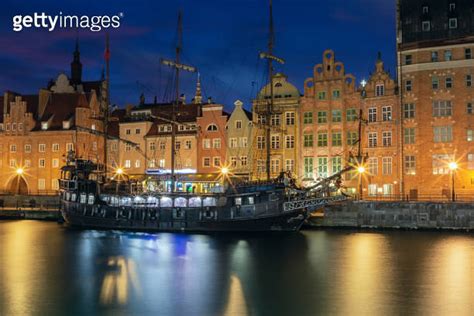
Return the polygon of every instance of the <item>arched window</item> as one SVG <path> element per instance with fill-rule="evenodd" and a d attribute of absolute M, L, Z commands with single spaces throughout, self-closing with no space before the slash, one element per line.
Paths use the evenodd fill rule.
<path fill-rule="evenodd" d="M 218 129 L 218 127 L 214 124 L 210 124 L 209 126 L 208 124 L 207 131 L 217 131 Z"/>

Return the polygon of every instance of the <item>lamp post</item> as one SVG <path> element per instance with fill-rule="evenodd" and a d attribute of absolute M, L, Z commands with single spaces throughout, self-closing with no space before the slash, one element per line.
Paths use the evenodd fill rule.
<path fill-rule="evenodd" d="M 451 184 L 452 188 L 451 193 L 451 201 L 454 202 L 455 202 L 455 189 L 454 180 L 455 172 L 458 168 L 458 167 L 457 163 L 453 161 L 454 162 L 450 162 L 448 166 L 451 172 Z"/>
<path fill-rule="evenodd" d="M 363 188 L 363 184 L 362 182 L 363 178 L 363 174 L 364 174 L 366 170 L 364 166 L 358 166 L 357 169 L 357 171 L 359 175 L 359 199 L 362 200 Z"/>
<path fill-rule="evenodd" d="M 15 172 L 17 176 L 16 190 L 16 194 L 20 194 L 20 181 L 24 173 L 24 169 L 20 167 L 18 167 L 15 171 Z"/>

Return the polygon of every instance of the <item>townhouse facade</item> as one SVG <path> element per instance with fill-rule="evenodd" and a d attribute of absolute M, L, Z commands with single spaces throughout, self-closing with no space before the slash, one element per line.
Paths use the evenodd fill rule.
<path fill-rule="evenodd" d="M 300 165 L 299 156 L 299 128 L 298 123 L 300 120 L 300 93 L 296 87 L 287 80 L 287 76 L 281 73 L 276 73 L 273 77 L 272 83 L 265 85 L 259 92 L 256 99 L 253 100 L 252 107 L 253 122 L 252 159 L 253 163 L 252 170 L 253 179 L 266 179 L 266 167 L 267 146 L 270 146 L 270 173 L 271 177 L 276 177 L 283 171 L 288 171 L 295 174 Z M 273 84 L 273 104 L 270 115 L 270 122 L 266 122 L 267 118 L 268 105 L 271 101 L 271 84 Z M 269 124 L 270 130 L 270 143 L 267 145 L 266 130 Z"/>
<path fill-rule="evenodd" d="M 252 120 L 252 113 L 243 108 L 243 104 L 240 100 L 234 101 L 234 108 L 227 122 L 226 129 L 227 146 L 226 159 L 228 165 L 232 172 L 232 176 L 241 179 L 250 179 L 253 162 L 249 158 L 251 154 L 251 146 L 253 125 Z"/>
<path fill-rule="evenodd" d="M 300 181 L 305 185 L 311 185 L 317 179 L 327 177 L 338 172 L 346 165 L 350 163 L 350 156 L 357 156 L 359 135 L 358 131 L 361 102 L 360 92 L 356 90 L 355 76 L 346 74 L 344 64 L 336 60 L 333 50 L 326 50 L 323 54 L 321 63 L 314 66 L 312 76 L 304 81 L 304 95 L 301 101 L 301 117 L 300 121 L 301 133 L 300 146 L 301 152 L 300 159 L 302 163 L 299 170 Z M 358 179 L 354 173 L 348 173 L 345 178 L 345 182 L 348 192 L 355 193 L 358 187 Z"/>

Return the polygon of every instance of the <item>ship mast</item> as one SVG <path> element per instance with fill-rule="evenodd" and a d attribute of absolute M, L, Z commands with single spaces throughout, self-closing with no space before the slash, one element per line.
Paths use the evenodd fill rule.
<path fill-rule="evenodd" d="M 272 0 L 270 0 L 269 5 L 269 30 L 268 51 L 260 53 L 260 58 L 267 59 L 270 90 L 270 99 L 267 104 L 265 112 L 265 116 L 266 158 L 266 168 L 267 180 L 270 180 L 271 176 L 271 172 L 270 168 L 271 164 L 271 138 L 270 134 L 271 130 L 270 122 L 273 109 L 274 96 L 273 71 L 273 60 L 283 64 L 284 60 L 273 55 L 274 41 L 273 15 L 272 6 Z"/>
<path fill-rule="evenodd" d="M 110 97 L 110 60 L 109 37 L 109 33 L 106 33 L 106 49 L 105 53 L 106 65 L 106 90 L 105 103 L 103 111 L 104 111 L 103 115 L 104 123 L 103 129 L 104 135 L 104 164 L 105 178 L 107 178 L 108 164 L 108 157 L 107 153 L 108 151 L 107 146 L 108 132 L 108 128 Z"/>
<path fill-rule="evenodd" d="M 175 85 L 176 91 L 175 100 L 172 105 L 171 118 L 171 185 L 171 192 L 175 192 L 175 181 L 176 183 L 175 175 L 176 135 L 176 112 L 177 112 L 180 99 L 179 86 L 179 80 L 180 70 L 191 72 L 197 72 L 195 67 L 183 64 L 180 63 L 180 56 L 182 48 L 182 14 L 179 10 L 178 19 L 178 37 L 175 52 L 175 61 L 164 59 L 160 61 L 164 65 L 174 68 L 175 72 Z"/>

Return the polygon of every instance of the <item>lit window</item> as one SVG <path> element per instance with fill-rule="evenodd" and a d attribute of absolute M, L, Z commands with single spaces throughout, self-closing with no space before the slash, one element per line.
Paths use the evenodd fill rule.
<path fill-rule="evenodd" d="M 467 132 L 467 140 L 468 142 L 472 142 L 474 139 L 474 130 L 470 129 L 468 129 Z"/>
<path fill-rule="evenodd" d="M 135 162 L 135 168 L 140 168 L 141 164 L 141 161 L 137 159 Z"/>
<path fill-rule="evenodd" d="M 124 167 L 127 168 L 131 168 L 131 160 L 125 160 L 125 164 Z"/>
<path fill-rule="evenodd" d="M 392 157 L 383 157 L 382 160 L 382 174 L 385 175 L 391 175 L 392 173 Z"/>
<path fill-rule="evenodd" d="M 437 127 L 433 127 L 434 141 L 436 143 L 440 143 L 451 142 L 452 140 L 452 127 L 450 126 L 435 126 Z"/>
<path fill-rule="evenodd" d="M 377 147 L 377 132 L 369 132 L 368 135 L 368 141 L 369 147 Z"/>
<path fill-rule="evenodd" d="M 405 170 L 405 174 L 410 175 L 415 175 L 416 173 L 416 160 L 415 156 L 405 156 L 404 164 Z"/>
<path fill-rule="evenodd" d="M 318 157 L 318 176 L 324 178 L 328 176 L 328 158 L 326 157 Z"/>
<path fill-rule="evenodd" d="M 390 106 L 386 106 L 382 107 L 382 120 L 385 121 L 391 121 L 392 119 L 392 107 Z"/>
<path fill-rule="evenodd" d="M 66 147 L 67 152 L 73 151 L 74 149 L 74 144 L 72 143 L 68 143 L 67 142 Z"/>
<path fill-rule="evenodd" d="M 368 169 L 368 173 L 371 175 L 377 175 L 378 173 L 378 158 L 374 157 L 369 157 L 367 163 Z"/>
<path fill-rule="evenodd" d="M 313 177 L 313 157 L 304 157 L 304 178 L 307 179 L 312 179 Z"/>
<path fill-rule="evenodd" d="M 52 160 L 52 167 L 54 168 L 58 168 L 59 166 L 59 159 L 55 158 L 53 159 Z"/>
<path fill-rule="evenodd" d="M 377 120 L 377 108 L 369 108 L 368 113 L 368 122 L 376 122 Z"/>
<path fill-rule="evenodd" d="M 38 179 L 38 190 L 45 190 L 45 179 Z"/>
<path fill-rule="evenodd" d="M 432 173 L 436 175 L 437 174 L 441 175 L 442 174 L 449 174 L 450 172 L 449 166 L 449 162 L 453 161 L 454 156 L 447 154 L 434 154 L 436 155 L 432 155 Z"/>
<path fill-rule="evenodd" d="M 48 128 L 48 122 L 41 122 L 41 129 L 43 130 L 47 130 Z"/>

